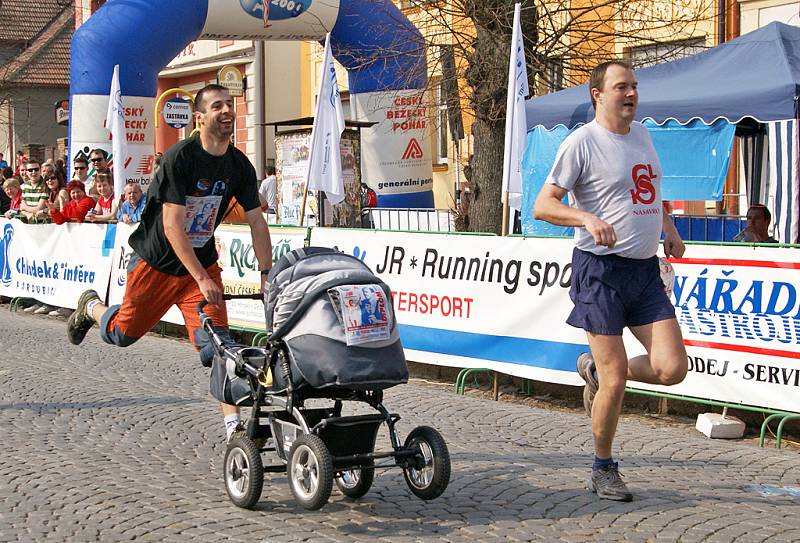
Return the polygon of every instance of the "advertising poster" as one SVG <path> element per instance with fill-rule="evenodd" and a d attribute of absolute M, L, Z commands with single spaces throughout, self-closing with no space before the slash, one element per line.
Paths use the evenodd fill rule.
<path fill-rule="evenodd" d="M 399 91 L 352 94 L 351 99 L 354 115 L 358 121 L 378 122 L 376 126 L 363 131 L 361 136 L 362 152 L 362 178 L 378 195 L 429 191 L 433 188 L 432 166 L 429 118 L 426 107 L 423 102 L 424 93 L 420 89 Z"/>
<path fill-rule="evenodd" d="M 278 214 L 279 224 L 299 226 L 300 222 L 300 210 L 303 198 L 309 166 L 311 131 L 309 129 L 276 135 L 275 139 L 276 149 Z M 307 226 L 315 224 L 317 205 L 316 197 L 313 192 L 308 194 L 304 221 Z"/>
<path fill-rule="evenodd" d="M 347 129 L 342 135 L 340 142 L 340 147 L 343 183 L 345 190 L 345 199 L 338 204 L 331 206 L 329 202 L 325 199 L 325 225 L 344 228 L 353 228 L 360 227 L 361 197 L 360 146 L 358 131 Z"/>

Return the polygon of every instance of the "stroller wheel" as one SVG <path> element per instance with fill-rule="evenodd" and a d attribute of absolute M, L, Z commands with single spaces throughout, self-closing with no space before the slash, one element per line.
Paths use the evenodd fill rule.
<path fill-rule="evenodd" d="M 374 480 L 374 467 L 364 467 L 362 468 L 356 468 L 341 471 L 339 476 L 335 478 L 336 485 L 343 494 L 348 497 L 353 499 L 357 499 L 363 496 L 368 492 L 372 485 Z"/>
<path fill-rule="evenodd" d="M 299 437 L 295 440 L 290 451 L 287 473 L 291 490 L 297 502 L 305 508 L 311 510 L 319 509 L 328 502 L 332 489 L 333 475 L 332 458 L 323 441 L 317 435 L 307 434 Z"/>
<path fill-rule="evenodd" d="M 446 444 L 440 433 L 431 427 L 422 426 L 414 429 L 408 436 L 405 443 L 405 448 L 414 450 L 418 453 L 411 459 L 408 467 L 404 468 L 404 476 L 409 489 L 418 497 L 425 500 L 432 500 L 441 495 L 448 486 L 451 471 L 449 454 Z"/>
<path fill-rule="evenodd" d="M 260 498 L 262 491 L 264 470 L 259 450 L 249 438 L 242 436 L 235 438 L 229 443 L 224 460 L 224 477 L 227 494 L 233 503 L 239 507 L 252 509 Z"/>

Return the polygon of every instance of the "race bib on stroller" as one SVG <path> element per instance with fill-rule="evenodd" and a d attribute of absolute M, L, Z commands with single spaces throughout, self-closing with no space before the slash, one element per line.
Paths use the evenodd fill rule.
<path fill-rule="evenodd" d="M 390 336 L 390 332 L 386 305 L 387 301 L 385 293 L 379 285 L 353 285 L 341 286 L 330 289 L 332 303 L 336 304 L 341 312 L 342 323 L 344 328 L 347 346 L 357 345 L 373 341 L 387 340 Z"/>

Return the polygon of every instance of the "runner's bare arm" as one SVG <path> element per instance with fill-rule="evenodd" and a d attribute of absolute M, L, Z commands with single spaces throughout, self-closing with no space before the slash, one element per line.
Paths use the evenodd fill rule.
<path fill-rule="evenodd" d="M 210 277 L 198 259 L 184 230 L 184 226 L 186 210 L 185 206 L 164 202 L 162 210 L 164 231 L 168 241 L 178 258 L 197 283 L 200 290 L 208 302 L 214 305 L 222 305 L 223 301 L 223 291 Z"/>
<path fill-rule="evenodd" d="M 553 224 L 562 226 L 585 227 L 593 237 L 596 244 L 612 247 L 616 244 L 616 235 L 613 227 L 592 214 L 566 205 L 561 201 L 568 191 L 551 183 L 545 183 L 539 193 L 534 206 L 534 219 L 543 220 Z"/>
<path fill-rule="evenodd" d="M 666 257 L 672 257 L 681 258 L 685 251 L 685 246 L 669 214 L 663 207 L 662 228 L 664 235 L 664 240 L 663 244 Z"/>
<path fill-rule="evenodd" d="M 254 250 L 258 263 L 259 270 L 263 270 L 271 268 L 272 264 L 272 251 L 271 240 L 269 230 L 260 208 L 256 208 L 245 213 L 250 227 Z M 265 282 L 266 278 L 262 276 L 262 289 Z"/>

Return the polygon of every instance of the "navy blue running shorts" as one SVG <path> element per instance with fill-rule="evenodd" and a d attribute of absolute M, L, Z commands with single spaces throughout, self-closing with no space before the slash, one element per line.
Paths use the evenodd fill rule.
<path fill-rule="evenodd" d="M 660 275 L 657 256 L 647 259 L 632 259 L 614 255 L 598 255 L 575 248 L 573 252 L 570 296 L 575 306 L 567 320 L 568 324 L 598 335 L 621 335 L 624 327 L 645 325 L 662 320 L 675 318 L 675 309 L 666 294 Z"/>

